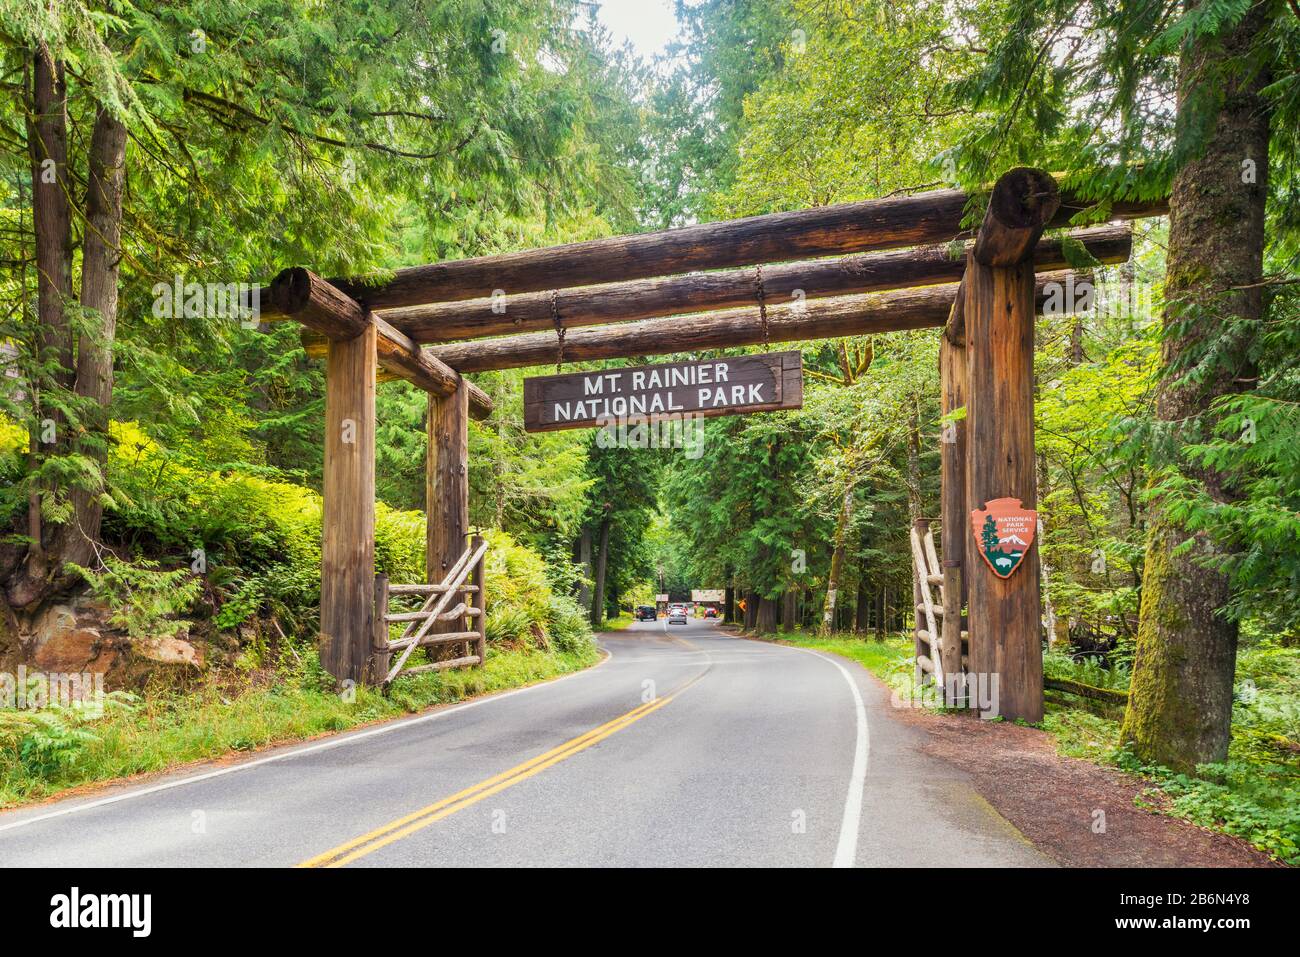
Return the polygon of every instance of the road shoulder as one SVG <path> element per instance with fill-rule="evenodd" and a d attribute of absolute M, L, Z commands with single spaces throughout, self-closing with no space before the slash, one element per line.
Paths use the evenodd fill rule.
<path fill-rule="evenodd" d="M 977 716 L 898 706 L 888 685 L 859 662 L 823 648 L 818 651 L 858 666 L 869 681 L 896 706 L 873 709 L 872 715 L 923 734 L 920 750 L 962 773 L 979 796 L 1037 849 L 1059 865 L 1079 867 L 1274 867 L 1281 866 L 1246 841 L 1143 808 L 1138 801 L 1150 799 L 1150 785 L 1140 777 L 1058 753 L 1053 736 L 1039 729 L 1006 722 L 980 720 Z M 748 636 L 726 629 L 736 637 L 803 648 L 799 643 Z"/>
<path fill-rule="evenodd" d="M 435 703 L 408 714 L 382 717 L 358 723 L 345 729 L 277 740 L 252 749 L 230 750 L 215 756 L 180 762 L 163 769 L 91 781 L 0 810 L 0 830 L 16 823 L 75 808 L 127 799 L 135 794 L 167 789 L 206 778 L 239 771 L 313 750 L 344 745 L 354 740 L 395 731 L 448 714 L 558 683 L 590 673 L 610 660 L 610 653 L 598 644 L 596 661 L 582 668 L 552 675 L 522 684 L 469 695 L 453 701 Z M 606 633 L 596 632 L 597 641 Z"/>

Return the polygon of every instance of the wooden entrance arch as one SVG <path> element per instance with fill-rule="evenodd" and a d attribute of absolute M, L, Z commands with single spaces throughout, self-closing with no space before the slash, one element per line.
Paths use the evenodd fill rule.
<path fill-rule="evenodd" d="M 1012 577 L 1002 578 L 982 561 L 968 560 L 969 513 L 994 499 L 1013 498 L 1034 509 L 1033 369 L 1034 325 L 1047 283 L 1070 283 L 1066 246 L 1081 244 L 1098 264 L 1123 263 L 1132 251 L 1128 227 L 1109 225 L 1039 242 L 1044 230 L 1063 228 L 1090 204 L 1061 193 L 1050 174 L 1021 167 L 1001 177 L 990 192 L 983 221 L 973 235 L 961 225 L 972 197 L 959 190 L 942 190 L 399 269 L 386 281 L 326 280 L 301 267 L 283 271 L 263 293 L 263 316 L 302 322 L 307 351 L 326 359 L 326 428 L 321 618 L 322 664 L 340 680 L 377 681 L 372 638 L 376 616 L 374 578 L 374 397 L 377 380 L 404 378 L 429 393 L 427 574 L 437 583 L 465 552 L 468 529 L 467 421 L 491 414 L 492 402 L 463 373 L 546 364 L 561 356 L 570 361 L 651 355 L 922 328 L 942 328 L 941 369 L 943 411 L 966 410 L 942 446 L 942 634 L 935 655 L 945 675 L 961 671 L 965 640 L 969 671 L 998 675 L 1001 715 L 1035 721 L 1043 715 L 1038 564 L 1028 560 Z M 1166 213 L 1164 201 L 1113 203 L 1108 214 L 1114 222 Z"/>

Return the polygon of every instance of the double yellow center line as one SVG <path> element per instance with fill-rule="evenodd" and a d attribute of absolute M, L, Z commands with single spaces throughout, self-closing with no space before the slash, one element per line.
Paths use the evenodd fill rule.
<path fill-rule="evenodd" d="M 670 702 L 674 694 L 649 702 L 546 752 L 492 777 L 300 863 L 297 867 L 342 867 L 433 824 L 490 796 L 506 789 L 586 749 L 634 723 Z"/>

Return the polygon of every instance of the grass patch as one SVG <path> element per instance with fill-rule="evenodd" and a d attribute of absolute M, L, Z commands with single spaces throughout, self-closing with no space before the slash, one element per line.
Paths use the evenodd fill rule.
<path fill-rule="evenodd" d="M 905 672 L 910 679 L 912 672 L 911 655 L 913 646 L 904 637 L 890 636 L 880 641 L 867 637 L 828 637 L 799 632 L 780 634 L 778 640 L 793 645 L 838 654 L 858 662 L 878 677 L 892 684 L 892 679 Z"/>
<path fill-rule="evenodd" d="M 357 688 L 352 701 L 334 692 L 332 679 L 310 658 L 301 669 L 240 678 L 241 690 L 232 692 L 230 679 L 213 676 L 197 688 L 140 696 L 110 693 L 102 717 L 86 717 L 70 708 L 28 712 L 0 711 L 0 808 L 43 799 L 67 789 L 142 773 L 165 771 L 195 761 L 331 733 L 492 692 L 526 685 L 587 668 L 600 658 L 592 643 L 574 651 L 500 650 L 490 647 L 485 668 L 425 673 L 397 680 L 387 696 L 370 688 Z"/>
<path fill-rule="evenodd" d="M 881 641 L 872 637 L 824 636 L 802 632 L 782 633 L 772 637 L 783 643 L 819 651 L 837 654 L 859 663 L 901 696 L 910 698 L 914 689 L 913 645 L 911 640 L 901 635 L 888 635 Z"/>
<path fill-rule="evenodd" d="M 624 630 L 630 627 L 636 621 L 630 613 L 621 612 L 616 618 L 606 619 L 596 630 L 597 632 L 618 631 Z"/>

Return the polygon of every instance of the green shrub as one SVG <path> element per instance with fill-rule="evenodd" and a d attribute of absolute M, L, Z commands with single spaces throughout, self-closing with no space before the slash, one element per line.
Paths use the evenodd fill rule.
<path fill-rule="evenodd" d="M 492 604 L 489 599 L 489 607 L 485 629 L 488 641 L 495 644 L 507 644 L 523 647 L 535 647 L 537 637 L 532 630 L 535 620 L 525 608 L 501 603 Z M 545 641 L 544 630 L 542 636 Z"/>
<path fill-rule="evenodd" d="M 1105 668 L 1097 656 L 1081 656 L 1077 657 L 1057 652 L 1050 652 L 1044 655 L 1044 673 L 1046 677 L 1075 681 L 1095 687 L 1119 690 L 1128 690 L 1130 671 L 1128 664 L 1118 662 Z"/>
<path fill-rule="evenodd" d="M 142 560 L 134 564 L 122 561 L 109 554 L 104 557 L 104 569 L 98 572 L 75 565 L 69 566 L 88 582 L 91 595 L 107 604 L 110 611 L 108 623 L 136 637 L 169 638 L 188 631 L 192 623 L 178 616 L 187 612 L 201 591 L 202 581 L 187 567 L 166 571 L 160 570 L 157 562 Z"/>
<path fill-rule="evenodd" d="M 488 610 L 486 630 L 490 642 L 511 644 L 543 650 L 554 648 L 565 653 L 586 653 L 594 651 L 594 638 L 588 621 L 571 596 L 554 591 L 548 572 L 548 564 L 537 551 L 519 543 L 507 534 L 494 530 L 487 533 L 489 547 L 485 568 Z"/>
<path fill-rule="evenodd" d="M 551 597 L 548 610 L 548 618 L 552 640 L 559 651 L 567 653 L 581 653 L 594 649 L 595 641 L 588 618 L 572 596 L 565 594 L 556 594 Z"/>
<path fill-rule="evenodd" d="M 213 472 L 194 467 L 155 442 L 134 423 L 114 423 L 109 473 L 110 506 L 105 519 L 106 537 L 154 558 L 170 558 L 187 566 L 195 549 L 202 549 L 207 565 L 207 579 L 219 603 L 211 624 L 227 631 L 255 618 L 273 616 L 288 632 L 308 641 L 318 629 L 322 508 L 320 495 L 308 488 L 241 471 Z M 579 611 L 553 591 L 550 561 L 502 532 L 489 531 L 487 564 L 488 636 L 491 642 L 544 651 L 556 643 L 574 650 L 591 648 L 591 633 Z M 421 512 L 397 510 L 378 501 L 375 524 L 376 569 L 395 583 L 424 581 L 425 517 Z M 112 591 L 130 568 L 144 586 L 158 566 L 144 562 L 112 564 L 107 572 L 86 574 L 101 590 Z M 171 612 L 179 618 L 198 595 L 198 578 L 172 596 Z M 129 627 L 144 627 L 149 614 L 138 608 Z M 165 615 L 147 621 L 156 634 Z"/>

